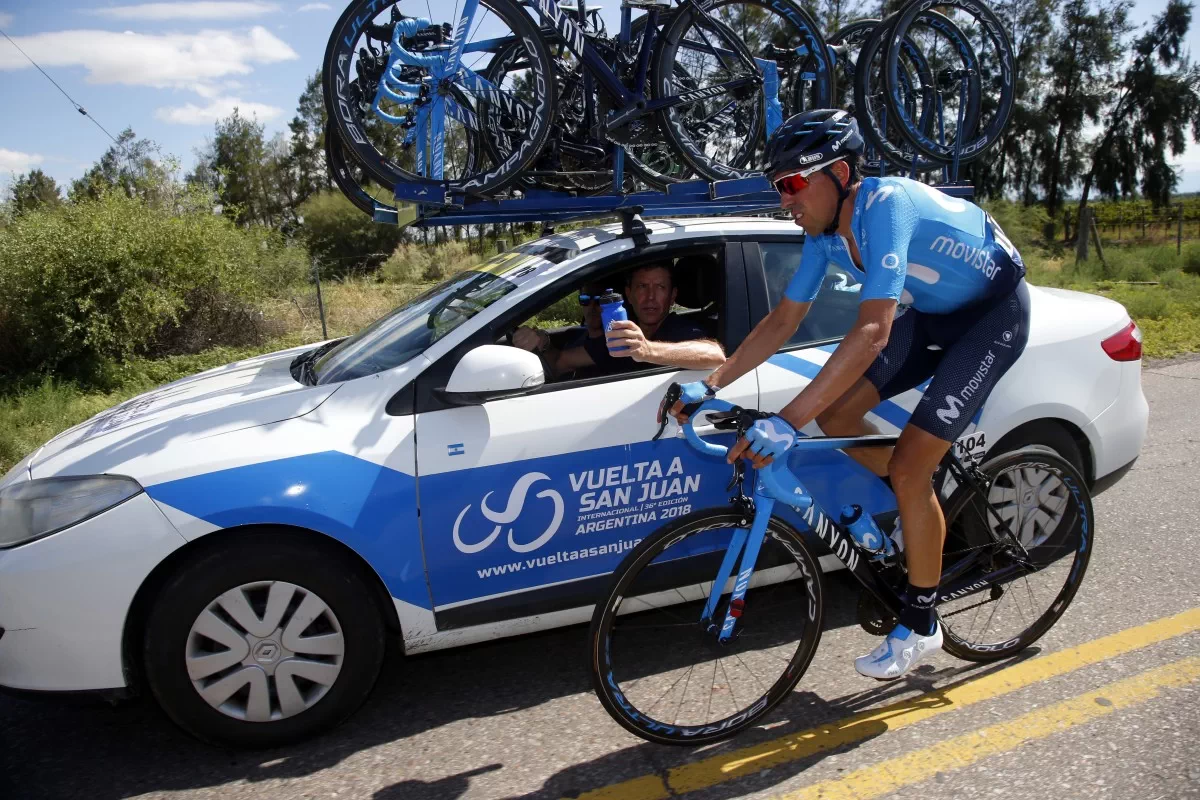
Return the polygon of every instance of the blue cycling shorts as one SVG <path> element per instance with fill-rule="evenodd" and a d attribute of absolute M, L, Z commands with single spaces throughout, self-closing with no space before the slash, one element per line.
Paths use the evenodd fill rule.
<path fill-rule="evenodd" d="M 932 379 L 908 422 L 947 442 L 953 442 L 964 432 L 997 383 L 1022 353 L 1028 340 L 1030 302 L 1027 284 L 1022 279 L 1011 293 L 991 298 L 948 314 L 923 313 L 910 308 L 895 319 L 887 345 L 864 375 L 878 390 L 881 399 L 887 399 L 918 386 L 927 379 Z"/>

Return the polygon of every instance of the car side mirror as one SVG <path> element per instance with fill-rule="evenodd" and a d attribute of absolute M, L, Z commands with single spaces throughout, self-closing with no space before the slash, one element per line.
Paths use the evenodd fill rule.
<path fill-rule="evenodd" d="M 514 346 L 485 344 L 471 350 L 462 357 L 453 371 L 445 388 L 440 392 L 446 401 L 455 405 L 478 405 L 490 400 L 521 395 L 541 387 L 546 382 L 541 360 L 537 355 Z"/>

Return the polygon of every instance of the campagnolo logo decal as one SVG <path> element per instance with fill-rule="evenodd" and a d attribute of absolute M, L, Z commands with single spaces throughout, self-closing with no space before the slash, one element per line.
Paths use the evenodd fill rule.
<path fill-rule="evenodd" d="M 468 505 L 458 514 L 453 529 L 453 541 L 458 551 L 468 554 L 477 553 L 487 548 L 499 537 L 505 526 L 516 522 L 523 512 L 528 493 L 533 484 L 550 478 L 542 472 L 530 472 L 519 479 L 509 495 L 507 506 L 501 511 L 496 511 L 489 507 L 488 500 L 494 492 L 487 492 L 480 504 L 480 510 L 485 519 L 494 524 L 492 532 L 479 542 L 470 544 L 463 541 L 460 530 L 462 523 L 472 506 Z M 553 518 L 545 530 L 529 543 L 519 543 L 515 540 L 512 527 L 508 529 L 507 540 L 510 549 L 518 553 L 530 552 L 546 544 L 558 530 L 564 515 L 564 502 L 560 493 L 552 489 L 544 489 L 534 496 L 550 501 L 553 505 Z"/>

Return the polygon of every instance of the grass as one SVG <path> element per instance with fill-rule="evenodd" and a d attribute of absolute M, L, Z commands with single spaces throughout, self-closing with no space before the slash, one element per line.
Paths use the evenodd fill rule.
<path fill-rule="evenodd" d="M 273 337 L 255 348 L 217 347 L 196 355 L 154 359 L 134 359 L 112 366 L 91 385 L 83 386 L 49 377 L 28 378 L 0 388 L 0 474 L 56 434 L 113 405 L 161 384 L 256 354 L 321 340 L 322 336 L 315 289 L 303 285 L 263 305 Z M 1006 220 L 992 210 L 1008 232 L 1022 224 L 1025 235 L 1012 237 L 1025 257 L 1031 283 L 1101 294 L 1124 304 L 1143 331 L 1145 357 L 1161 358 L 1200 350 L 1200 243 L 1190 243 L 1176 256 L 1174 244 L 1155 246 L 1105 243 L 1106 265 L 1093 254 L 1091 260 L 1076 266 L 1073 254 L 1040 241 L 1028 232 L 1039 220 L 1020 218 L 1021 211 L 1009 211 Z M 432 256 L 411 245 L 401 247 L 380 272 L 388 279 L 354 278 L 322 284 L 329 338 L 353 334 L 441 279 L 475 263 L 481 258 L 453 244 Z M 576 324 L 580 313 L 572 295 L 544 309 L 532 322 L 540 328 Z"/>

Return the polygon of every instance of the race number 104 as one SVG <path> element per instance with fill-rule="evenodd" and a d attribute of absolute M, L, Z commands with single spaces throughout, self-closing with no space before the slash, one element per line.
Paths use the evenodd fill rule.
<path fill-rule="evenodd" d="M 986 434 L 982 431 L 978 431 L 963 436 L 954 442 L 955 454 L 960 460 L 967 461 L 980 459 L 986 449 Z"/>

